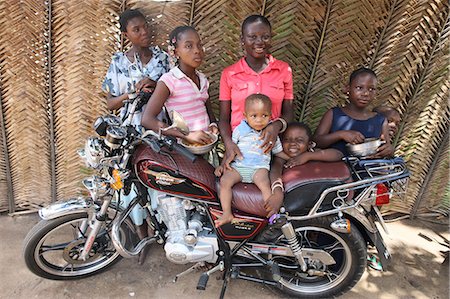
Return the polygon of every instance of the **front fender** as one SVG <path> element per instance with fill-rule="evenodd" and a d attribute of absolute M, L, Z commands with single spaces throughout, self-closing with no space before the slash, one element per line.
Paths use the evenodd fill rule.
<path fill-rule="evenodd" d="M 94 205 L 93 201 L 89 198 L 78 197 L 80 198 L 73 198 L 68 200 L 60 201 L 51 204 L 39 210 L 39 215 L 42 219 L 47 220 L 54 219 L 63 216 L 71 214 L 82 213 L 87 213 Z"/>

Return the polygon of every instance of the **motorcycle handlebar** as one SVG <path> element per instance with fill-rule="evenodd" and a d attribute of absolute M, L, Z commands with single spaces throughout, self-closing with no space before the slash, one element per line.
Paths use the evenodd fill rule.
<path fill-rule="evenodd" d="M 181 145 L 177 143 L 176 139 L 168 137 L 162 136 L 159 140 L 154 138 L 143 138 L 142 140 L 148 145 L 152 148 L 152 150 L 158 153 L 160 152 L 161 148 L 159 141 L 161 141 L 172 150 L 173 150 L 186 157 L 189 161 L 193 162 L 196 160 L 197 156 L 192 153 L 187 149 Z"/>

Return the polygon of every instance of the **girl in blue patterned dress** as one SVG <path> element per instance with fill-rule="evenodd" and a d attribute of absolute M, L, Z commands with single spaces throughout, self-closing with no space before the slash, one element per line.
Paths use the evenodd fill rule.
<path fill-rule="evenodd" d="M 394 150 L 390 142 L 388 124 L 384 116 L 369 109 L 369 105 L 373 100 L 376 94 L 377 80 L 376 74 L 370 69 L 366 68 L 361 68 L 354 71 L 350 77 L 349 83 L 346 87 L 349 103 L 345 106 L 341 108 L 337 107 L 328 110 L 322 118 L 319 125 L 314 134 L 314 139 L 319 148 L 326 148 L 330 147 L 340 150 L 346 156 L 350 155 L 345 148 L 346 143 L 355 144 L 363 143 L 366 138 L 379 138 L 383 139 L 387 142 L 379 147 L 374 157 L 384 157 L 391 156 Z"/>
<path fill-rule="evenodd" d="M 124 35 L 131 43 L 131 48 L 125 52 L 119 52 L 114 54 L 107 73 L 102 85 L 102 89 L 107 93 L 107 106 L 109 110 L 115 110 L 120 109 L 120 114 L 122 121 L 126 110 L 124 106 L 124 101 L 129 99 L 130 94 L 141 91 L 152 92 L 159 78 L 169 70 L 169 58 L 168 54 L 157 47 L 150 47 L 150 34 L 149 26 L 143 14 L 137 10 L 126 10 L 120 16 L 119 21 L 121 30 Z M 130 216 L 136 227 L 139 238 L 142 239 L 148 236 L 148 226 L 145 220 L 148 216 L 146 210 L 139 205 L 133 208 Z M 121 193 L 121 206 L 126 208 L 137 195 L 134 184 L 129 194 Z M 141 120 L 142 112 L 145 108 L 145 104 L 133 117 L 132 123 L 139 131 Z M 144 248 L 139 257 L 139 264 L 143 263 L 148 250 L 148 246 Z"/>
<path fill-rule="evenodd" d="M 121 30 L 125 37 L 129 40 L 132 45 L 130 49 L 125 52 L 118 52 L 113 55 L 111 63 L 101 88 L 107 93 L 107 105 L 109 110 L 115 110 L 120 109 L 122 118 L 125 111 L 123 102 L 129 98 L 130 94 L 141 91 L 152 92 L 159 78 L 169 70 L 169 55 L 156 46 L 150 47 L 149 26 L 143 14 L 137 10 L 127 10 L 121 14 L 119 21 Z M 145 106 L 135 114 L 132 123 L 139 126 Z"/>

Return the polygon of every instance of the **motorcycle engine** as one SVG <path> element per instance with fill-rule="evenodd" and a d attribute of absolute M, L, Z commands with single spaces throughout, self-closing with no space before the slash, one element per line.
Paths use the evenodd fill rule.
<path fill-rule="evenodd" d="M 217 236 L 213 233 L 211 229 L 203 226 L 203 221 L 206 215 L 201 206 L 197 206 L 190 201 L 163 194 L 159 194 L 156 198 L 152 198 L 157 205 L 156 211 L 157 211 L 161 221 L 166 225 L 167 229 L 166 235 L 167 239 L 164 247 L 167 259 L 172 262 L 178 264 L 183 264 L 202 261 L 213 263 L 217 260 L 217 255 L 218 247 Z"/>

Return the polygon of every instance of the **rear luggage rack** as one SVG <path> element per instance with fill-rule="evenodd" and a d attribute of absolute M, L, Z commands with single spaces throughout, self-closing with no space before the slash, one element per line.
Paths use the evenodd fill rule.
<path fill-rule="evenodd" d="M 372 203 L 377 195 L 376 190 L 376 185 L 382 183 L 386 184 L 390 196 L 397 196 L 402 197 L 405 195 L 409 179 L 409 172 L 402 158 L 367 160 L 361 160 L 357 158 L 344 158 L 350 168 L 355 181 L 331 187 L 324 190 L 321 194 L 319 199 L 306 215 L 302 216 L 289 216 L 288 220 L 304 220 L 338 213 L 346 210 L 355 208 L 363 203 L 368 202 Z M 326 196 L 334 191 L 336 194 L 331 205 L 323 205 Z M 349 195 L 353 195 L 353 199 L 349 199 Z M 377 194 L 379 196 L 384 194 Z"/>

